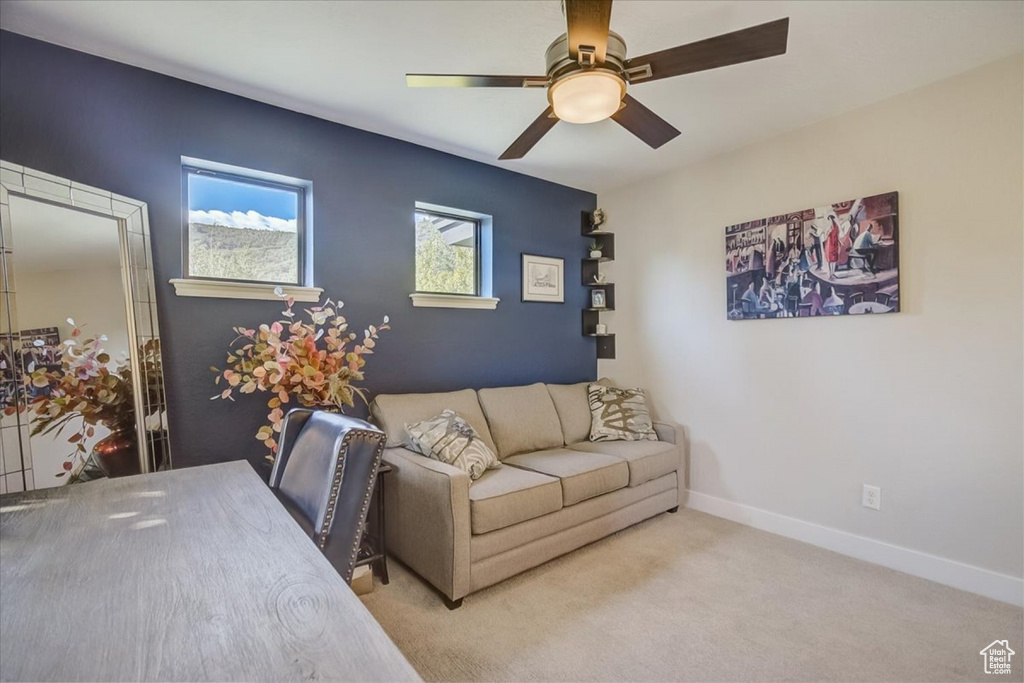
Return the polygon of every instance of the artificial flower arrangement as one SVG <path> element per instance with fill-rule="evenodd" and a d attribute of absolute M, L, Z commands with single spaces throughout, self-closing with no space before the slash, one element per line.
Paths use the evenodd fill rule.
<path fill-rule="evenodd" d="M 267 423 L 254 435 L 271 451 L 267 459 L 273 461 L 278 449 L 277 435 L 282 431 L 286 405 L 293 401 L 302 406 L 340 412 L 355 405 L 356 396 L 366 402 L 364 390 L 354 384 L 364 379 L 363 368 L 377 341 L 379 332 L 390 329 L 388 315 L 379 326 L 370 325 L 364 332 L 362 343 L 350 346 L 357 338 L 356 333 L 348 331 L 348 322 L 338 312 L 345 304 L 327 299 L 324 303 L 304 310 L 308 323 L 298 318 L 293 310 L 294 298 L 287 298 L 282 320 L 260 325 L 257 329 L 233 327 L 236 337 L 230 344 L 226 369 L 210 368 L 217 375 L 215 383 L 228 385 L 210 400 L 223 399 L 234 400 L 234 391 L 247 394 L 259 391 L 269 393 Z M 281 287 L 274 291 L 283 298 Z"/>
<path fill-rule="evenodd" d="M 77 481 L 87 463 L 89 454 L 84 443 L 95 435 L 97 425 L 102 425 L 115 434 L 127 435 L 134 443 L 136 422 L 130 361 L 127 356 L 113 360 L 101 345 L 108 340 L 106 335 L 82 339 L 82 328 L 69 317 L 68 322 L 72 327 L 71 338 L 62 342 L 59 367 L 37 367 L 31 362 L 25 369 L 23 399 L 3 409 L 7 416 L 19 411 L 31 414 L 31 436 L 54 434 L 59 436 L 79 419 L 78 429 L 66 439 L 75 448 L 67 457 L 56 477 L 69 476 L 69 482 Z M 161 363 L 159 340 L 154 339 L 141 344 L 141 360 L 148 390 L 159 390 Z"/>

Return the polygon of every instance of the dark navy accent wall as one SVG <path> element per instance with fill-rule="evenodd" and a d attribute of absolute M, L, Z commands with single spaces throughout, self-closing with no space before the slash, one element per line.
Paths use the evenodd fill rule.
<path fill-rule="evenodd" d="M 450 390 L 536 382 L 573 382 L 596 378 L 594 341 L 580 336 L 580 314 L 587 295 L 580 283 L 580 257 L 586 244 L 579 234 L 580 211 L 595 209 L 595 195 L 375 134 L 318 119 L 7 32 L 0 32 L 0 158 L 147 202 L 149 207 L 175 464 L 180 467 L 244 458 L 260 462 L 263 448 L 252 436 L 267 412 L 263 395 L 242 397 L 235 403 L 208 400 L 216 392 L 209 366 L 222 364 L 233 324 L 249 326 L 278 317 L 279 302 L 177 297 L 167 280 L 181 276 L 181 156 L 189 156 L 313 181 L 315 250 L 313 259 L 315 284 L 345 302 L 344 312 L 356 330 L 390 314 L 393 330 L 384 334 L 366 368 L 370 393 Z M 414 235 L 412 217 L 416 200 L 490 214 L 494 220 L 494 295 L 502 299 L 496 311 L 413 308 L 408 295 L 413 291 Z M 521 252 L 566 258 L 566 299 L 564 305 L 520 302 Z M 511 140 L 525 122 L 505 121 Z"/>

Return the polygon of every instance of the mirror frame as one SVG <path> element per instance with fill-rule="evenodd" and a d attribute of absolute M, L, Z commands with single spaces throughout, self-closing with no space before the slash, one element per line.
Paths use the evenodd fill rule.
<path fill-rule="evenodd" d="M 149 403 L 149 393 L 143 385 L 144 374 L 138 349 L 143 342 L 159 339 L 147 203 L 21 166 L 0 160 L 0 311 L 0 338 L 6 339 L 13 351 L 15 338 L 20 332 L 17 320 L 15 278 L 16 261 L 10 210 L 10 195 L 22 197 L 114 219 L 118 224 L 122 280 L 124 291 L 129 342 L 133 352 L 130 357 L 136 412 L 136 423 L 140 470 L 143 474 L 156 469 L 150 433 L 146 429 L 146 417 L 155 414 L 163 416 L 167 408 L 165 383 L 162 371 L 156 406 Z M 31 487 L 28 477 L 33 477 L 31 451 L 28 444 L 30 420 L 18 410 L 15 424 L 1 429 L 17 429 L 23 490 L 36 488 L 33 481 Z M 171 469 L 170 430 L 163 424 L 165 447 L 162 468 Z M 20 471 L 5 468 L 4 477 Z M 16 402 L 22 401 L 22 393 L 15 391 Z M 161 344 L 161 371 L 163 351 Z"/>

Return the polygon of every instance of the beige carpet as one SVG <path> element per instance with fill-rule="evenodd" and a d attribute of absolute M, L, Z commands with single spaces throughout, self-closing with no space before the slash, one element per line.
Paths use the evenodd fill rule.
<path fill-rule="evenodd" d="M 425 680 L 603 680 L 686 681 L 879 680 L 921 681 L 984 680 L 980 650 L 994 640 L 1008 638 L 1015 652 L 1013 676 L 998 679 L 1021 681 L 1023 610 L 694 511 L 682 510 L 676 515 L 664 514 L 466 598 L 461 610 L 447 611 L 439 597 L 416 576 L 396 562 L 391 565 L 392 582 L 364 598 L 364 602 Z"/>

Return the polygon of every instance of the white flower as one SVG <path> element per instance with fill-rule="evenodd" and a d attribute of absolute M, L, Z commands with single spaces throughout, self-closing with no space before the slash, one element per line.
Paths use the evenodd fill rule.
<path fill-rule="evenodd" d="M 67 323 L 72 326 L 76 326 L 75 322 L 71 317 L 67 318 Z"/>
<path fill-rule="evenodd" d="M 284 297 L 284 292 L 283 287 L 279 286 L 276 286 L 273 291 L 274 294 L 279 297 Z"/>
<path fill-rule="evenodd" d="M 386 314 L 383 318 L 383 322 L 386 324 L 390 323 L 389 322 L 389 316 L 387 315 Z"/>

